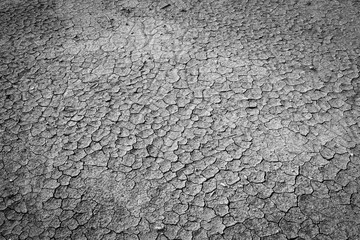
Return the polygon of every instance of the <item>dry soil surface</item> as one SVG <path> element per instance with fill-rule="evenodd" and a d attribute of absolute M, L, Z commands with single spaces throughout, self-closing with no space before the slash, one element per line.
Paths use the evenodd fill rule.
<path fill-rule="evenodd" d="M 139 0 L 135 1 L 95 0 L 0 0 L 0 239 L 181 239 L 262 239 L 266 240 L 301 239 L 360 239 L 360 22 L 360 2 L 353 0 L 278 1 L 274 0 L 251 1 L 233 0 Z"/>

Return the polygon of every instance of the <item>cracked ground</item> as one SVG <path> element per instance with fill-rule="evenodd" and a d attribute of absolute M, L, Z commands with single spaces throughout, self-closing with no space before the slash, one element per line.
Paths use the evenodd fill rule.
<path fill-rule="evenodd" d="M 215 1 L 89 0 L 0 0 L 0 239 L 142 239 L 147 240 L 186 239 L 284 239 L 359 240 L 360 226 L 360 3 L 354 0 L 277 1 L 273 0 L 252 1 L 230 0 Z"/>

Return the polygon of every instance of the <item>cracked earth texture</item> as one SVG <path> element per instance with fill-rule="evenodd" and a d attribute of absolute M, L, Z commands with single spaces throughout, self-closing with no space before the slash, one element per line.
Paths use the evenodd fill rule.
<path fill-rule="evenodd" d="M 215 239 L 337 239 L 360 239 L 360 119 L 360 3 L 351 0 L 279 1 L 274 0 L 246 1 L 225 0 L 219 1 L 163 1 L 67 0 L 5 1 L 0 2 L 0 132 L 0 231 L 1 239 Z"/>

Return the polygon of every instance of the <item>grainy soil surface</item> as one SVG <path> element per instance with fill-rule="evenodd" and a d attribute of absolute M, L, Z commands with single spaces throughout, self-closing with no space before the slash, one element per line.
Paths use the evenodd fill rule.
<path fill-rule="evenodd" d="M 278 0 L 117 0 L 0 0 L 0 239 L 119 239 L 134 240 L 197 239 L 332 240 L 360 240 L 360 1 L 351 0 L 282 1 Z"/>

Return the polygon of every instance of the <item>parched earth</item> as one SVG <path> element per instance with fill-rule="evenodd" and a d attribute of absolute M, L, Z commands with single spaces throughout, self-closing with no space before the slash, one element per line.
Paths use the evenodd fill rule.
<path fill-rule="evenodd" d="M 58 0 L 0 0 L 0 239 L 181 239 L 280 239 L 359 240 L 360 234 L 360 2 L 353 0 L 278 1 L 204 0 Z"/>

